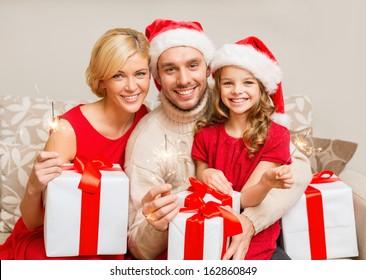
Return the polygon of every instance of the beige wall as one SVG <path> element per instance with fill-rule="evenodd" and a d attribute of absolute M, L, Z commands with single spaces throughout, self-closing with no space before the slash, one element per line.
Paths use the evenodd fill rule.
<path fill-rule="evenodd" d="M 366 91 L 360 82 L 366 79 L 365 71 L 366 57 L 365 53 L 366 45 L 365 19 L 366 2 L 362 0 L 256 0 L 190 0 L 178 1 L 168 0 L 156 1 L 142 0 L 137 1 L 109 0 L 48 1 L 44 0 L 0 0 L 0 94 L 47 96 L 52 99 L 87 98 L 92 97 L 84 81 L 84 74 L 92 46 L 98 37 L 109 28 L 118 27 L 131 27 L 142 31 L 154 19 L 160 17 L 181 20 L 199 20 L 217 46 L 238 40 L 250 35 L 256 35 L 264 40 L 276 56 L 285 73 L 284 84 L 285 95 L 306 94 L 312 97 L 315 123 L 314 134 L 319 137 L 335 138 L 357 142 L 359 147 L 349 166 L 366 175 L 366 170 L 362 162 L 366 157 L 366 138 L 364 124 L 360 119 L 365 119 L 364 107 Z M 156 93 L 153 86 L 150 98 Z M 34 83 L 38 85 L 39 93 L 35 90 Z"/>

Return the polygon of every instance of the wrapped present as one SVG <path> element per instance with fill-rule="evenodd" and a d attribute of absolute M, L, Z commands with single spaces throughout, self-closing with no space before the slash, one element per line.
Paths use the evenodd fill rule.
<path fill-rule="evenodd" d="M 220 203 L 213 201 L 206 201 L 202 198 L 206 195 L 194 188 L 190 188 L 189 198 L 185 202 L 185 207 L 180 209 L 180 213 L 170 222 L 169 226 L 168 249 L 168 260 L 218 260 L 222 258 L 226 251 L 229 237 L 239 234 L 242 230 L 240 222 L 234 214 L 222 207 L 224 205 L 233 206 L 232 197 L 224 195 L 220 198 Z M 200 183 L 192 178 L 190 178 L 192 187 Z M 213 194 L 218 200 L 217 195 Z"/>
<path fill-rule="evenodd" d="M 286 252 L 292 259 L 331 259 L 358 256 L 358 251 L 355 224 L 354 212 L 352 194 L 352 189 L 343 182 L 330 171 L 324 171 L 314 175 L 310 184 L 295 206 L 282 218 L 282 229 L 283 245 Z"/>
<path fill-rule="evenodd" d="M 96 160 L 85 163 L 76 158 L 74 165 L 65 166 L 61 175 L 48 183 L 45 195 L 45 208 L 44 229 L 46 254 L 50 257 L 63 256 L 112 255 L 118 255 L 126 253 L 128 216 L 129 184 L 128 178 L 118 165 L 113 165 L 104 161 Z"/>

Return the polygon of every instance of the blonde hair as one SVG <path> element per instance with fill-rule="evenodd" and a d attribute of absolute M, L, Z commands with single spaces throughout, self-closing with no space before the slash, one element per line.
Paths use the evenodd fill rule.
<path fill-rule="evenodd" d="M 109 79 L 110 78 L 117 73 L 121 66 L 126 62 L 128 58 L 137 53 L 141 54 L 141 56 L 149 61 L 149 44 L 147 39 L 143 33 L 127 28 L 117 28 L 106 31 L 95 44 L 92 51 L 89 65 L 86 71 L 86 81 L 93 93 L 99 97 L 105 97 L 105 89 L 99 88 L 100 81 Z"/>
<path fill-rule="evenodd" d="M 261 145 L 265 142 L 270 124 L 270 117 L 275 111 L 275 107 L 272 105 L 271 100 L 262 83 L 257 79 L 260 89 L 260 99 L 258 103 L 249 110 L 247 121 L 248 122 L 248 126 L 243 135 L 243 140 L 244 144 L 248 149 L 248 156 L 251 157 L 259 150 Z M 230 111 L 226 105 L 222 102 L 221 97 L 220 82 L 221 68 L 215 72 L 215 84 L 212 95 L 208 104 L 211 108 L 206 115 L 200 120 L 196 122 L 195 129 L 196 134 L 200 129 L 204 127 L 222 123 L 225 123 L 230 116 Z"/>

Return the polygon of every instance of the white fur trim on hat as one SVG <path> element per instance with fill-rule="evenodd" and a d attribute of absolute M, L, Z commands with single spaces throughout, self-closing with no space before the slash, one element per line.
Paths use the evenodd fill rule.
<path fill-rule="evenodd" d="M 237 66 L 249 70 L 256 78 L 260 80 L 269 94 L 274 93 L 277 89 L 279 83 L 281 82 L 283 73 L 278 65 L 278 63 L 271 59 L 266 55 L 256 50 L 250 45 L 231 44 L 227 44 L 215 52 L 213 59 L 211 63 L 211 68 L 213 73 L 220 68 L 224 66 Z"/>
<path fill-rule="evenodd" d="M 287 114 L 277 113 L 275 113 L 271 115 L 271 119 L 275 122 L 289 129 L 291 129 L 290 128 L 292 121 L 291 117 Z"/>
<path fill-rule="evenodd" d="M 166 50 L 173 47 L 184 46 L 192 47 L 196 49 L 202 53 L 204 57 L 206 64 L 209 65 L 212 59 L 214 52 L 214 46 L 211 40 L 202 32 L 191 29 L 185 28 L 181 28 L 179 29 L 174 29 L 166 31 L 156 36 L 150 43 L 150 58 L 151 56 L 150 66 L 153 77 L 156 78 L 157 76 L 157 61 L 160 55 Z"/>

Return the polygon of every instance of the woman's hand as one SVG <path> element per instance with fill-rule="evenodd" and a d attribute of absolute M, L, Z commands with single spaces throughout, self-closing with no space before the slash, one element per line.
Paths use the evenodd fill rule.
<path fill-rule="evenodd" d="M 28 184 L 30 191 L 37 192 L 43 192 L 49 182 L 61 174 L 63 162 L 59 158 L 59 154 L 56 152 L 41 151 L 38 155 L 35 160 L 34 165 L 29 178 Z"/>
<path fill-rule="evenodd" d="M 165 231 L 168 229 L 168 225 L 178 213 L 179 209 L 177 201 L 177 196 L 171 192 L 172 188 L 171 184 L 163 184 L 153 188 L 143 197 L 141 201 L 142 205 L 142 213 L 145 217 L 148 223 L 152 225 L 156 230 L 161 231 Z"/>
<path fill-rule="evenodd" d="M 43 192 L 49 182 L 61 174 L 63 162 L 59 159 L 59 154 L 55 152 L 41 151 L 37 156 L 26 187 L 23 198 L 20 204 L 20 208 L 22 215 L 24 223 L 30 230 L 32 230 L 42 225 L 43 223 Z"/>

